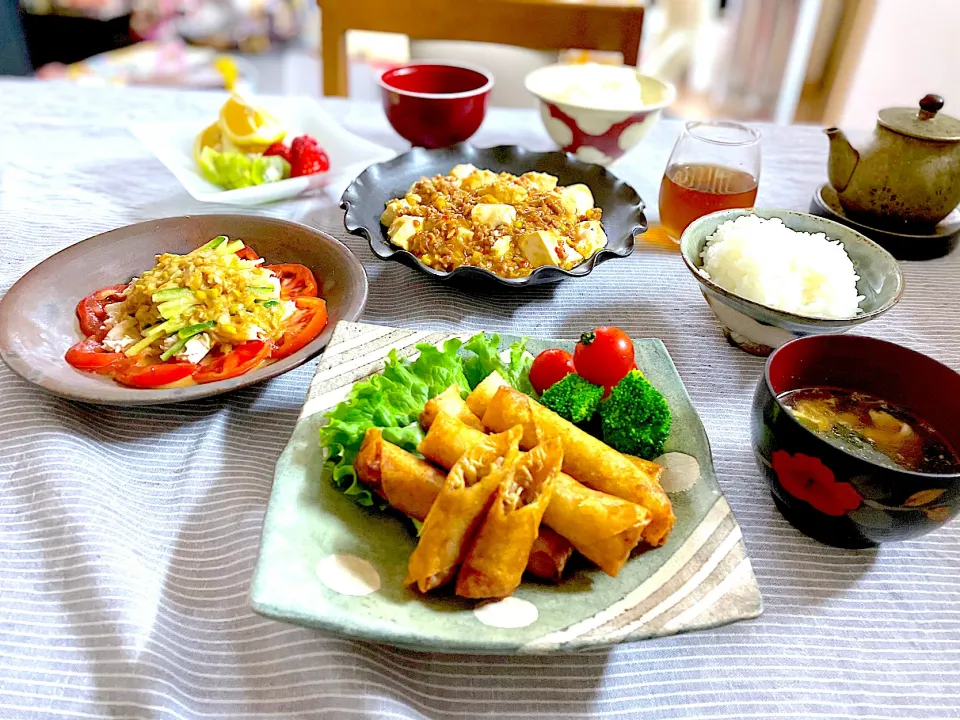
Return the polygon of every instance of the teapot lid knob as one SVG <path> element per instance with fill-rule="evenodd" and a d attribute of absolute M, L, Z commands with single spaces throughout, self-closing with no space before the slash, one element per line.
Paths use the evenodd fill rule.
<path fill-rule="evenodd" d="M 944 101 L 941 96 L 934 94 L 928 94 L 921 99 L 919 104 L 921 109 L 918 114 L 918 118 L 922 120 L 927 120 L 932 118 L 944 107 Z"/>

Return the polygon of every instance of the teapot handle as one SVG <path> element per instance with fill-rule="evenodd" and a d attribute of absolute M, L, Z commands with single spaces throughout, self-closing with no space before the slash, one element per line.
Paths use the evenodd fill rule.
<path fill-rule="evenodd" d="M 943 107 L 944 101 L 941 96 L 933 94 L 929 94 L 920 99 L 920 110 L 917 117 L 921 120 L 928 120 L 934 117 Z"/>

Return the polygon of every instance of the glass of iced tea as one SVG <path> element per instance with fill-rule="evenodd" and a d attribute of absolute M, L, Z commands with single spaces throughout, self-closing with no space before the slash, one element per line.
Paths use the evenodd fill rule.
<path fill-rule="evenodd" d="M 693 121 L 687 123 L 670 156 L 660 189 L 659 208 L 661 224 L 669 236 L 678 243 L 683 230 L 697 218 L 723 209 L 752 207 L 756 198 L 761 166 L 760 135 L 758 131 L 736 123 L 719 121 Z"/>

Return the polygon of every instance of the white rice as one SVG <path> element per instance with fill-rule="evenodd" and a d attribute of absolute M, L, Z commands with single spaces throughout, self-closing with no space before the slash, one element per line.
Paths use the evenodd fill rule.
<path fill-rule="evenodd" d="M 863 311 L 858 307 L 864 297 L 857 294 L 856 283 L 859 279 L 852 262 L 839 241 L 831 241 L 822 233 L 797 232 L 786 227 L 779 218 L 763 219 L 754 215 L 746 215 L 720 225 L 708 239 L 701 256 L 703 260 L 702 273 L 728 291 L 767 306 L 799 315 L 821 318 L 837 319 L 852 318 Z"/>

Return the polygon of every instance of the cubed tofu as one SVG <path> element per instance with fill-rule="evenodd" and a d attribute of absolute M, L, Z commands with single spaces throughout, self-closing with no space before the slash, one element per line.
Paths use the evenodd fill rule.
<path fill-rule="evenodd" d="M 518 204 L 523 202 L 528 198 L 528 193 L 527 189 L 517 183 L 507 182 L 500 180 L 482 188 L 477 192 L 482 196 L 489 196 L 497 202 L 511 204 Z"/>
<path fill-rule="evenodd" d="M 547 265 L 560 266 L 560 260 L 558 255 L 559 237 L 552 231 L 539 230 L 525 234 L 520 237 L 520 248 L 527 260 L 535 267 Z"/>
<path fill-rule="evenodd" d="M 459 180 L 462 180 L 478 170 L 473 164 L 458 164 L 452 168 L 449 174 Z"/>
<path fill-rule="evenodd" d="M 185 345 L 175 357 L 178 360 L 193 363 L 199 363 L 209 352 L 212 345 L 211 339 L 205 332 L 189 339 Z M 252 339 L 257 339 L 258 335 L 254 332 Z M 253 328 L 257 330 L 260 328 Z"/>
<path fill-rule="evenodd" d="M 471 212 L 471 219 L 475 222 L 488 228 L 494 228 L 505 225 L 511 226 L 516 222 L 517 216 L 516 210 L 512 205 L 504 204 L 481 203 L 474 206 Z"/>
<path fill-rule="evenodd" d="M 497 175 L 491 171 L 487 170 L 475 170 L 466 177 L 461 180 L 461 187 L 468 191 L 474 191 L 481 187 L 491 184 L 497 179 Z"/>
<path fill-rule="evenodd" d="M 392 243 L 406 250 L 409 250 L 409 242 L 411 238 L 419 232 L 423 225 L 423 219 L 415 216 L 400 216 L 391 224 L 388 230 L 388 235 Z"/>
<path fill-rule="evenodd" d="M 563 188 L 560 192 L 562 201 L 569 214 L 577 216 L 583 215 L 586 211 L 594 207 L 594 199 L 590 190 L 585 184 L 575 184 Z"/>
<path fill-rule="evenodd" d="M 409 212 L 412 208 L 409 202 L 405 199 L 396 199 L 388 202 L 385 209 L 380 218 L 381 224 L 389 228 L 397 218 Z"/>
<path fill-rule="evenodd" d="M 578 223 L 574 228 L 573 233 L 573 242 L 574 246 L 579 253 L 585 257 L 591 256 L 607 244 L 607 238 L 603 229 L 600 221 L 592 220 Z"/>
<path fill-rule="evenodd" d="M 506 254 L 510 247 L 512 242 L 512 236 L 504 236 L 497 239 L 492 246 L 493 253 L 498 257 L 502 257 Z"/>
<path fill-rule="evenodd" d="M 548 192 L 556 188 L 558 182 L 558 178 L 549 174 L 532 171 L 522 174 L 519 181 L 529 187 L 534 188 L 543 192 Z"/>

